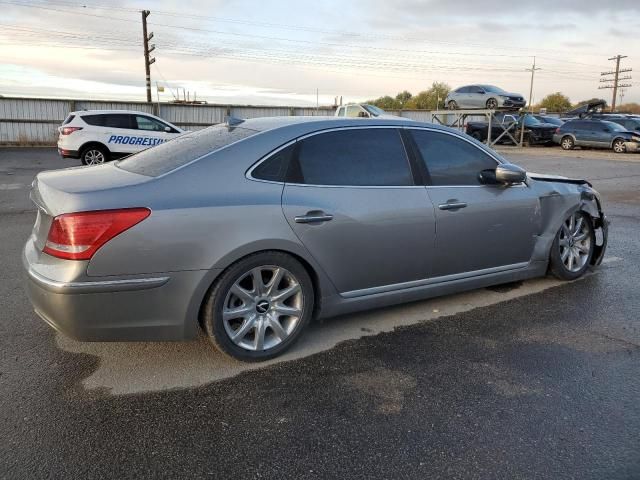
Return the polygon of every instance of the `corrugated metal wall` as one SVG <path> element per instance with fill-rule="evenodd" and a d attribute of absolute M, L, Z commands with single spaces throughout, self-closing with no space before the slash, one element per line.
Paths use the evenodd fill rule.
<path fill-rule="evenodd" d="M 57 129 L 70 111 L 85 110 L 135 110 L 153 114 L 157 112 L 159 105 L 142 102 L 132 102 L 20 98 L 0 98 L 0 144 L 12 144 L 27 145 L 31 144 L 54 145 L 57 140 Z M 158 116 L 187 130 L 197 130 L 210 125 L 223 122 L 225 117 L 229 115 L 244 119 L 273 116 L 330 116 L 334 114 L 334 109 L 330 107 L 313 108 L 278 106 L 246 106 L 205 104 L 201 105 L 188 105 L 160 103 Z M 430 115 L 428 111 L 416 111 L 407 110 L 391 113 L 423 122 L 430 122 Z"/>

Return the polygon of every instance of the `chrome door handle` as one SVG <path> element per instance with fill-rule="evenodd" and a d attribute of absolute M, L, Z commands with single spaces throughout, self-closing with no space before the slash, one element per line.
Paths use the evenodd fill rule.
<path fill-rule="evenodd" d="M 467 203 L 463 202 L 450 202 L 442 204 L 441 203 L 438 207 L 442 210 L 455 210 L 467 207 Z"/>
<path fill-rule="evenodd" d="M 309 212 L 305 215 L 297 216 L 294 219 L 296 223 L 317 223 L 329 221 L 333 219 L 333 215 L 322 212 Z"/>

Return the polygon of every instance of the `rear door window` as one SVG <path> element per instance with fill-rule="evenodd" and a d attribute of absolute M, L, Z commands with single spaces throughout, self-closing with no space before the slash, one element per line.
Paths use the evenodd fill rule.
<path fill-rule="evenodd" d="M 498 163 L 484 151 L 468 142 L 456 136 L 432 131 L 411 129 L 410 131 L 415 141 L 421 157 L 429 173 L 432 185 L 439 186 L 480 185 L 480 172 L 489 169 L 495 170 Z"/>
<path fill-rule="evenodd" d="M 110 128 L 127 129 L 134 129 L 135 125 L 133 119 L 133 115 L 127 114 L 104 114 L 104 122 L 103 126 Z"/>
<path fill-rule="evenodd" d="M 289 182 L 315 185 L 372 186 L 406 186 L 413 185 L 413 179 L 407 156 L 398 130 L 393 128 L 370 128 L 366 129 L 345 129 L 314 135 L 301 141 L 296 161 L 290 171 Z"/>
<path fill-rule="evenodd" d="M 161 144 L 132 155 L 117 163 L 118 167 L 131 172 L 149 176 L 158 176 L 169 172 L 177 168 L 224 147 L 258 133 L 256 130 L 238 127 L 230 127 L 225 124 L 210 127 L 197 131 L 178 136 L 169 142 Z"/>

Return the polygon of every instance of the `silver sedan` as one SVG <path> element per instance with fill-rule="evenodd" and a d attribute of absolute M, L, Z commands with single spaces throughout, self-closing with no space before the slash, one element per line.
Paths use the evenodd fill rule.
<path fill-rule="evenodd" d="M 259 361 L 279 355 L 293 344 L 313 317 L 326 317 L 554 273 L 562 279 L 575 279 L 602 260 L 607 242 L 607 223 L 599 196 L 586 181 L 529 174 L 471 138 L 447 128 L 401 120 L 284 117 L 257 119 L 212 127 L 185 135 L 115 163 L 39 173 L 30 193 L 39 213 L 23 254 L 29 295 L 36 311 L 49 325 L 76 339 L 88 341 L 179 340 L 196 338 L 201 328 L 221 351 L 245 361 Z"/>

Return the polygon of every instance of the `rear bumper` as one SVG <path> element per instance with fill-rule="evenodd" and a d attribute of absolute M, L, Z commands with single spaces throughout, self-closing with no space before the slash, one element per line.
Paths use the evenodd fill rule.
<path fill-rule="evenodd" d="M 198 333 L 197 317 L 200 303 L 208 285 L 205 280 L 210 272 L 200 270 L 168 273 L 134 278 L 130 276 L 114 278 L 86 278 L 70 281 L 64 279 L 64 261 L 60 261 L 60 268 L 47 264 L 37 262 L 38 254 L 29 240 L 23 254 L 27 293 L 36 313 L 53 328 L 74 339 L 84 341 L 150 341 L 183 340 L 196 338 Z"/>
<path fill-rule="evenodd" d="M 80 158 L 80 154 L 79 151 L 75 150 L 69 150 L 58 147 L 58 151 L 59 155 L 63 158 L 72 158 L 76 159 Z"/>

